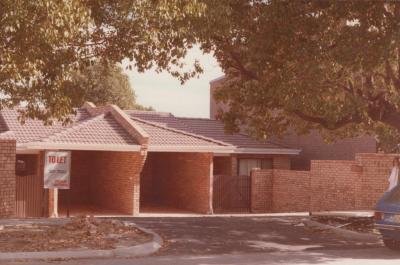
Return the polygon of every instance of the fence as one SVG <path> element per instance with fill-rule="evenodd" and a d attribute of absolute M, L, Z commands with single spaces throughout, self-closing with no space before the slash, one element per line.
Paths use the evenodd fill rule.
<path fill-rule="evenodd" d="M 272 170 L 253 170 L 251 178 L 251 212 L 285 212 L 308 211 L 335 211 L 358 210 L 372 210 L 378 200 L 386 190 L 388 186 L 387 178 L 391 167 L 394 155 L 376 154 L 357 154 L 355 160 L 351 161 L 343 160 L 320 160 L 312 161 L 310 171 Z"/>

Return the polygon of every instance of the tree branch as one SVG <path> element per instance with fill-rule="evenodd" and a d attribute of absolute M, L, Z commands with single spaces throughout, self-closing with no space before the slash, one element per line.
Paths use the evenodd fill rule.
<path fill-rule="evenodd" d="M 362 119 L 360 115 L 356 114 L 350 114 L 341 118 L 341 119 L 333 123 L 331 122 L 327 119 L 323 117 L 309 115 L 299 110 L 295 110 L 291 112 L 303 120 L 315 123 L 316 123 L 329 130 L 335 130 L 352 123 L 356 123 L 357 124 L 362 122 Z"/>
<path fill-rule="evenodd" d="M 226 51 L 231 59 L 234 63 L 234 65 L 231 64 L 230 66 L 238 70 L 241 74 L 249 79 L 259 80 L 258 76 L 253 72 L 247 69 L 244 65 L 240 59 L 240 56 L 231 48 L 233 48 L 229 42 L 225 41 L 221 38 L 218 36 L 213 36 L 213 39 L 223 47 L 222 50 Z"/>
<path fill-rule="evenodd" d="M 400 79 L 395 76 L 394 71 L 388 60 L 387 60 L 385 64 L 386 72 L 387 77 L 391 80 L 397 89 L 400 90 Z"/>

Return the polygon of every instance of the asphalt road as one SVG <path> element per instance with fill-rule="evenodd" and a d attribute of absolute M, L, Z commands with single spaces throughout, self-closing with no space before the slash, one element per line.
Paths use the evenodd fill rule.
<path fill-rule="evenodd" d="M 217 265 L 284 265 L 318 264 L 329 265 L 398 265 L 400 261 L 400 254 L 386 249 L 382 247 L 369 249 L 339 250 L 327 250 L 319 252 L 311 251 L 288 251 L 268 253 L 232 254 L 215 255 L 177 256 L 157 256 L 133 259 L 114 259 L 63 261 L 33 262 L 16 262 L 1 264 L 4 265 L 19 265 L 23 264 L 36 265 Z"/>
<path fill-rule="evenodd" d="M 340 249 L 352 249 L 378 247 L 382 246 L 380 241 L 361 242 L 358 240 L 345 239 L 337 236 L 329 231 L 318 231 L 306 227 L 302 225 L 303 217 L 207 217 L 185 218 L 180 217 L 178 218 L 134 218 L 126 219 L 132 221 L 141 226 L 151 229 L 161 235 L 167 243 L 167 247 L 161 250 L 157 255 L 199 255 L 222 254 L 232 254 L 265 252 L 288 251 Z"/>
<path fill-rule="evenodd" d="M 133 259 L 72 260 L 68 261 L 24 262 L 3 263 L 0 265 L 47 265 L 51 264 L 62 265 L 147 265 L 183 265 L 242 264 L 257 265 L 266 264 L 270 265 L 279 264 L 283 265 L 298 264 L 339 264 L 398 265 L 400 261 L 400 252 L 393 252 L 383 247 L 380 241 L 363 242 L 341 238 L 327 231 L 317 231 L 303 226 L 299 217 L 280 218 L 274 217 L 236 217 L 232 218 L 210 217 L 199 217 L 195 218 L 128 218 L 132 221 L 144 227 L 152 229 L 164 237 L 167 244 L 162 250 L 155 255 L 148 257 Z"/>

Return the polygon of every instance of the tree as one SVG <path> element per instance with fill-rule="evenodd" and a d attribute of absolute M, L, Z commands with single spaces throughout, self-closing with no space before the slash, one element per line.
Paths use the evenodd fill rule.
<path fill-rule="evenodd" d="M 214 53 L 227 76 L 217 95 L 217 99 L 229 105 L 229 111 L 220 114 L 228 129 L 235 130 L 244 126 L 252 133 L 261 138 L 282 133 L 293 127 L 298 133 L 305 133 L 316 128 L 328 139 L 366 134 L 380 134 L 383 139 L 393 137 L 399 141 L 400 125 L 400 3 L 384 1 L 302 1 L 227 0 L 221 1 L 203 0 L 207 7 L 205 16 L 193 19 L 192 29 L 199 38 L 203 50 Z"/>
<path fill-rule="evenodd" d="M 74 89 L 72 79 L 74 73 L 90 65 L 92 61 L 116 63 L 125 58 L 130 59 L 130 66 L 142 71 L 153 67 L 160 71 L 167 71 L 184 81 L 201 71 L 196 62 L 193 69 L 183 71 L 182 59 L 195 40 L 188 31 L 181 31 L 189 18 L 195 18 L 203 11 L 204 5 L 188 0 L 159 0 L 155 1 L 139 0 L 67 0 L 63 1 L 43 0 L 32 1 L 28 0 L 15 1 L 7 0 L 0 0 L 0 108 L 17 106 L 22 104 L 26 107 L 21 112 L 21 118 L 39 118 L 49 123 L 56 119 L 68 123 L 68 114 L 72 113 L 72 101 L 69 96 Z"/>
<path fill-rule="evenodd" d="M 127 75 L 123 73 L 122 68 L 116 65 L 102 64 L 95 64 L 73 74 L 72 83 L 69 96 L 74 107 L 81 107 L 85 101 L 90 101 L 97 105 L 115 104 L 124 109 L 154 110 L 150 107 L 144 107 L 136 103 L 136 96 L 134 91 L 131 87 Z"/>

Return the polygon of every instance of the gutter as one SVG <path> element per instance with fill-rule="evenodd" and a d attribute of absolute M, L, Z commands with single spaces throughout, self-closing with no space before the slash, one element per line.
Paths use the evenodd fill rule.
<path fill-rule="evenodd" d="M 298 154 L 302 151 L 299 149 L 295 149 L 277 148 L 236 148 L 233 153 L 238 154 L 273 154 L 292 155 L 300 155 Z"/>
<path fill-rule="evenodd" d="M 32 143 L 17 145 L 17 152 L 24 152 L 36 150 L 52 150 L 56 149 L 63 150 L 73 150 L 94 151 L 111 151 L 134 152 L 141 152 L 141 145 L 132 145 L 110 144 L 79 144 L 57 143 L 34 142 Z"/>
<path fill-rule="evenodd" d="M 202 152 L 221 153 L 225 153 L 229 154 L 234 152 L 234 148 L 233 148 L 229 146 L 178 146 L 173 146 L 153 145 L 149 145 L 148 150 L 150 152 Z"/>

